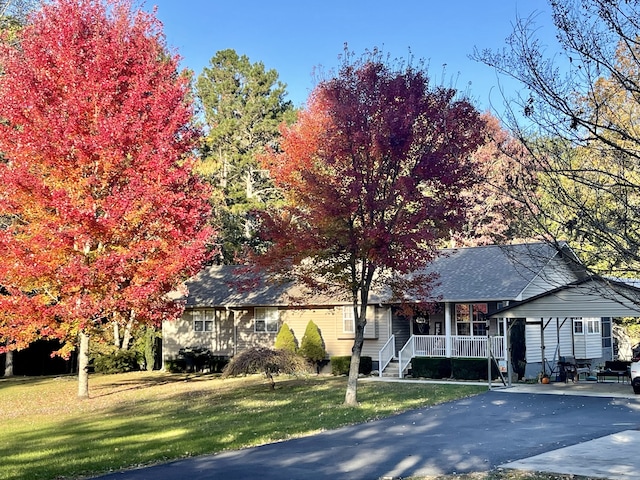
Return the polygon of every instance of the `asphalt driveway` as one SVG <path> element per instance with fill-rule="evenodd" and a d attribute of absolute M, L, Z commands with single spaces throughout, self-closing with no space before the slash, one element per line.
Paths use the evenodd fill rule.
<path fill-rule="evenodd" d="M 580 449 L 589 459 L 600 449 L 605 449 L 607 458 L 611 459 L 611 442 L 628 442 L 628 435 L 640 435 L 640 400 L 635 398 L 613 398 L 509 392 L 494 390 L 477 396 L 440 405 L 416 410 L 386 419 L 326 432 L 316 435 L 242 450 L 192 458 L 130 471 L 114 473 L 100 478 L 104 480 L 250 479 L 269 480 L 297 479 L 304 480 L 344 479 L 365 480 L 484 471 L 507 464 L 516 468 L 531 469 L 538 464 L 517 464 L 532 457 L 540 458 L 539 465 L 562 464 L 569 456 L 562 453 L 566 447 L 587 445 Z M 640 465 L 624 466 L 622 475 L 609 478 L 637 478 Z M 611 440 L 606 445 L 589 443 L 595 439 L 600 442 Z M 628 460 L 619 454 L 620 463 Z M 633 472 L 628 477 L 625 470 Z"/>

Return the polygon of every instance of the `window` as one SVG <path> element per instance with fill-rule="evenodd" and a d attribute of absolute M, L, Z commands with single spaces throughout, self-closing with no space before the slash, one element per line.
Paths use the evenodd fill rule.
<path fill-rule="evenodd" d="M 277 307 L 256 307 L 254 313 L 254 332 L 274 333 L 278 333 L 278 324 L 279 316 Z"/>
<path fill-rule="evenodd" d="M 574 334 L 578 334 L 580 335 L 584 334 L 583 323 L 584 322 L 580 319 L 575 319 L 574 322 Z"/>
<path fill-rule="evenodd" d="M 343 333 L 354 334 L 355 332 L 355 324 L 354 311 L 353 306 L 342 306 L 342 317 Z"/>
<path fill-rule="evenodd" d="M 486 317 L 488 310 L 488 305 L 483 303 L 481 304 L 455 304 L 455 314 L 457 335 L 487 336 L 486 322 Z"/>
<path fill-rule="evenodd" d="M 455 311 L 456 329 L 457 335 L 470 335 L 470 316 L 469 305 L 465 304 L 455 304 Z"/>
<path fill-rule="evenodd" d="M 612 348 L 611 322 L 610 318 L 603 318 L 602 323 L 602 348 Z"/>
<path fill-rule="evenodd" d="M 213 332 L 214 330 L 215 312 L 212 310 L 196 310 L 192 312 L 193 328 L 194 332 L 202 333 L 203 332 Z"/>
<path fill-rule="evenodd" d="M 472 304 L 473 328 L 473 336 L 486 336 L 487 332 L 486 319 L 488 311 L 488 307 L 487 304 Z"/>
<path fill-rule="evenodd" d="M 588 319 L 587 321 L 586 319 L 587 327 L 587 334 L 599 334 L 600 332 L 600 320 L 598 319 Z"/>

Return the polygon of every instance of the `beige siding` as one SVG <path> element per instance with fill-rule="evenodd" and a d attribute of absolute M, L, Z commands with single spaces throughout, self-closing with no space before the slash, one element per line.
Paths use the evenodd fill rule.
<path fill-rule="evenodd" d="M 362 355 L 372 357 L 373 361 L 377 361 L 379 352 L 390 337 L 391 309 L 390 307 L 377 307 L 374 308 L 376 334 L 376 338 L 365 338 Z"/>
<path fill-rule="evenodd" d="M 183 314 L 182 318 L 172 321 L 164 321 L 162 326 L 163 342 L 162 348 L 163 354 L 163 363 L 172 358 L 176 358 L 180 349 L 186 347 L 204 347 L 209 349 L 216 355 L 227 355 L 229 356 L 233 354 L 233 320 L 228 315 L 226 311 L 218 311 L 218 320 L 214 321 L 213 331 L 207 332 L 196 332 L 194 328 L 191 313 L 187 311 Z"/>
<path fill-rule="evenodd" d="M 180 320 L 163 323 L 163 360 L 177 357 L 179 348 L 197 346 L 209 348 L 214 354 L 231 356 L 237 351 L 242 351 L 255 346 L 273 347 L 277 333 L 255 332 L 253 307 L 243 310 L 223 311 L 221 321 L 215 323 L 213 332 L 195 332 L 190 312 L 186 312 Z M 286 323 L 292 331 L 299 346 L 309 321 L 313 321 L 319 328 L 329 357 L 334 356 L 350 355 L 354 339 L 353 334 L 345 334 L 342 330 L 342 307 L 328 307 L 304 308 L 283 308 L 279 310 L 279 325 Z M 371 306 L 369 310 L 363 354 L 377 360 L 379 351 L 388 339 L 391 319 L 391 309 Z"/>
<path fill-rule="evenodd" d="M 273 347 L 278 332 L 255 332 L 254 311 L 253 307 L 246 310 L 238 310 L 233 312 L 235 317 L 237 344 L 237 351 L 240 352 L 247 349 L 260 346 L 265 347 Z M 280 311 L 280 320 L 282 317 L 282 312 Z"/>
<path fill-rule="evenodd" d="M 353 334 L 343 333 L 343 326 L 342 307 L 332 307 L 322 308 L 295 309 L 281 311 L 281 320 L 286 323 L 292 329 L 299 345 L 309 320 L 313 320 L 318 326 L 325 344 L 325 348 L 328 356 L 339 356 L 350 355 L 353 346 L 354 338 Z M 389 338 L 390 308 L 383 308 L 370 306 L 367 316 L 367 325 L 365 329 L 365 340 L 363 348 L 363 355 L 370 356 L 377 360 L 379 350 Z"/>
<path fill-rule="evenodd" d="M 313 321 L 319 328 L 328 356 L 341 355 L 346 355 L 350 354 L 353 338 L 349 341 L 338 337 L 336 325 L 336 311 L 333 307 L 323 308 L 289 309 L 282 312 L 281 317 L 282 321 L 287 323 L 294 333 L 299 346 L 309 321 Z M 342 319 L 340 311 L 340 321 Z"/>

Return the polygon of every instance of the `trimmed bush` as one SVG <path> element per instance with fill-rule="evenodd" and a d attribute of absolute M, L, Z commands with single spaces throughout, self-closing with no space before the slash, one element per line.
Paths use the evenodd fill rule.
<path fill-rule="evenodd" d="M 332 356 L 330 359 L 332 375 L 336 376 L 343 375 L 348 375 L 351 361 L 351 356 Z M 372 358 L 368 356 L 361 356 L 360 360 L 359 371 L 360 374 L 368 375 L 371 374 L 372 368 Z"/>
<path fill-rule="evenodd" d="M 422 377 L 423 378 L 430 378 L 435 379 L 450 378 L 452 372 L 451 363 L 451 359 L 445 358 L 437 358 L 417 357 L 412 359 L 412 376 L 416 378 Z"/>
<path fill-rule="evenodd" d="M 300 345 L 299 354 L 309 361 L 317 367 L 320 362 L 325 359 L 327 355 L 321 333 L 317 325 L 313 321 L 309 321 L 306 328 Z"/>
<path fill-rule="evenodd" d="M 295 337 L 292 331 L 286 323 L 283 323 L 276 337 L 274 347 L 278 350 L 283 350 L 294 353 L 297 353 L 298 349 L 297 342 Z"/>
<path fill-rule="evenodd" d="M 119 350 L 110 354 L 99 355 L 93 361 L 94 371 L 98 373 L 109 374 L 123 373 L 133 371 L 138 369 L 138 365 L 136 359 L 137 353 L 131 350 Z"/>
<path fill-rule="evenodd" d="M 207 348 L 203 347 L 187 347 L 179 350 L 178 357 L 167 362 L 167 368 L 170 372 L 174 373 L 199 372 L 207 369 L 212 373 L 221 373 L 229 361 L 229 358 L 225 356 L 215 355 Z"/>
<path fill-rule="evenodd" d="M 415 357 L 412 361 L 412 376 L 416 378 L 430 378 L 434 379 L 453 378 L 460 380 L 487 380 L 487 359 L 449 358 Z M 497 378 L 499 374 L 497 366 L 492 363 L 492 378 Z"/>
<path fill-rule="evenodd" d="M 453 358 L 451 361 L 451 366 L 454 378 L 468 380 L 487 380 L 487 359 L 471 359 Z M 497 378 L 499 374 L 497 366 L 492 361 L 492 378 Z"/>

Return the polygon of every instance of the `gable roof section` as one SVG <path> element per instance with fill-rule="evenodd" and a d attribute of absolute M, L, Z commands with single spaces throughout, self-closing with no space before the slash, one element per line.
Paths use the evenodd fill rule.
<path fill-rule="evenodd" d="M 280 284 L 274 283 L 270 284 L 263 278 L 259 278 L 247 273 L 247 268 L 242 266 L 214 265 L 205 268 L 186 283 L 189 292 L 185 299 L 187 307 L 230 307 L 281 306 L 286 305 L 286 294 L 292 284 Z"/>
<path fill-rule="evenodd" d="M 437 284 L 432 292 L 433 297 L 443 302 L 478 302 L 511 300 L 515 301 L 524 299 L 526 289 L 534 282 L 538 282 L 538 289 L 549 290 L 580 277 L 576 274 L 571 274 L 568 281 L 553 273 L 559 266 L 564 266 L 566 272 L 570 272 L 570 265 L 578 261 L 565 244 L 560 245 L 561 251 L 545 243 L 515 245 L 470 247 L 443 250 L 442 255 L 426 268 L 427 272 L 438 274 Z"/>
<path fill-rule="evenodd" d="M 640 317 L 640 289 L 634 282 L 601 278 L 596 276 L 565 285 L 520 302 L 508 306 L 491 314 L 496 318 L 533 318 L 566 317 Z"/>

